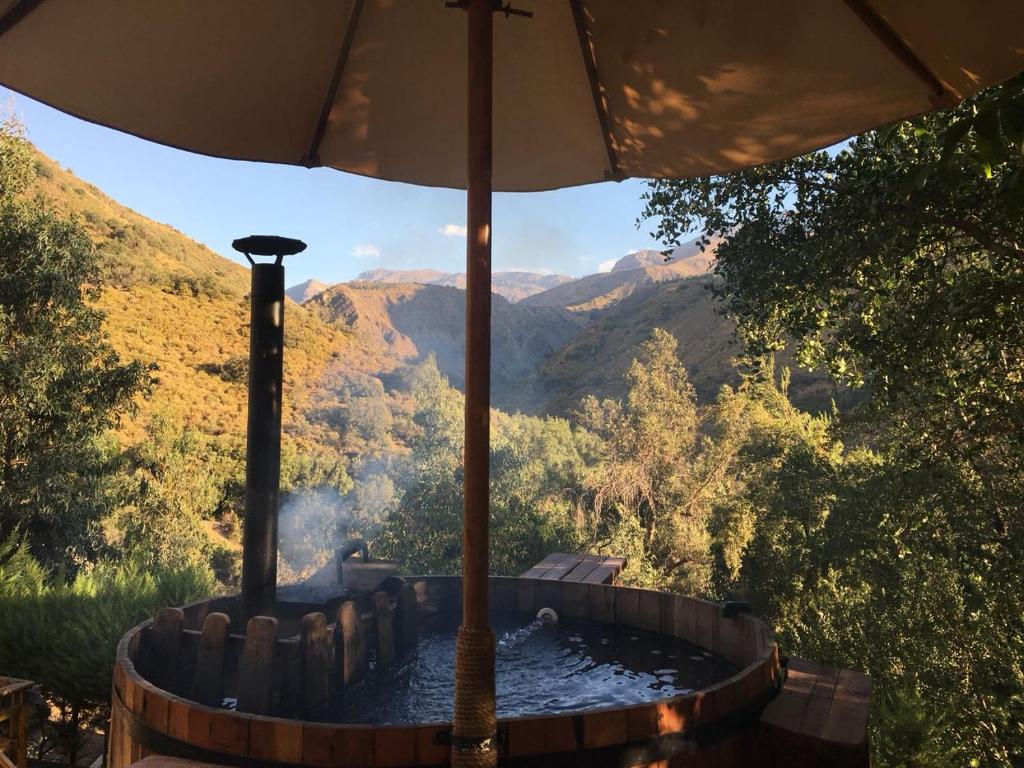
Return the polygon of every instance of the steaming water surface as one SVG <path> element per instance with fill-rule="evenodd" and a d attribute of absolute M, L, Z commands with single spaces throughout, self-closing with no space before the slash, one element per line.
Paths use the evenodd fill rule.
<path fill-rule="evenodd" d="M 498 639 L 496 659 L 497 706 L 499 718 L 532 714 L 573 712 L 600 707 L 633 705 L 682 694 L 719 682 L 736 672 L 727 662 L 697 647 L 669 637 L 592 621 L 563 620 L 556 625 L 543 625 L 526 617 L 506 616 L 492 622 Z M 392 676 L 380 676 L 347 692 L 344 701 L 320 718 L 338 723 L 397 724 L 451 720 L 454 681 L 455 626 L 422 636 L 417 650 Z"/>

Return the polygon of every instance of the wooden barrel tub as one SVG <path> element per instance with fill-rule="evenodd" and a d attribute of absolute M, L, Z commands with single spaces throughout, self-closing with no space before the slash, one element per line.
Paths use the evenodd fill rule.
<path fill-rule="evenodd" d="M 721 683 L 694 693 L 640 705 L 499 720 L 499 750 L 503 766 L 715 766 L 721 768 L 757 764 L 757 717 L 782 686 L 779 653 L 773 634 L 764 623 L 747 614 L 724 611 L 722 605 L 672 594 L 607 585 L 494 576 L 489 582 L 492 608 L 533 613 L 546 606 L 566 615 L 651 631 L 691 642 L 723 657 L 739 671 Z M 213 611 L 227 614 L 237 629 L 237 598 L 207 600 L 144 623 L 129 631 L 119 643 L 114 673 L 108 766 L 123 768 L 148 755 L 164 755 L 229 766 L 447 766 L 450 723 L 439 722 L 392 726 L 344 725 L 245 713 L 196 703 L 188 694 L 209 681 L 209 669 L 196 673 L 202 623 Z M 281 628 L 272 647 L 274 704 L 271 713 L 301 711 L 296 690 L 313 662 L 303 656 L 305 613 L 318 612 L 337 617 L 339 606 L 330 602 L 318 605 L 279 604 L 277 619 Z M 416 622 L 422 629 L 443 616 L 458 615 L 462 580 L 457 577 L 409 577 L 405 591 L 415 594 Z M 238 667 L 246 637 L 232 633 L 226 639 L 221 696 L 237 695 Z M 327 674 L 337 677 L 344 662 L 333 655 L 325 661 Z M 179 625 L 168 628 L 167 616 L 179 616 Z M 332 651 L 337 644 L 330 626 Z M 359 607 L 369 611 L 372 600 Z"/>

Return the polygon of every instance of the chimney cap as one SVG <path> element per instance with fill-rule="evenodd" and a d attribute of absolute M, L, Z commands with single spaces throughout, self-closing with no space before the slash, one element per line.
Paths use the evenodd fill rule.
<path fill-rule="evenodd" d="M 243 238 L 235 239 L 232 243 L 233 248 L 249 257 L 254 256 L 273 256 L 279 259 L 284 256 L 297 254 L 305 250 L 307 246 L 304 242 L 296 239 L 270 235 L 251 235 Z"/>

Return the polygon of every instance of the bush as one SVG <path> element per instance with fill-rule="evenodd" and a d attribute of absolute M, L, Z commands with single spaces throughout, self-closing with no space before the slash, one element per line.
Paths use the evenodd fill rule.
<path fill-rule="evenodd" d="M 1 673 L 39 682 L 44 697 L 71 721 L 72 727 L 62 729 L 75 736 L 67 746 L 69 761 L 77 751 L 77 726 L 83 713 L 93 710 L 96 722 L 105 722 L 117 643 L 128 629 L 149 617 L 159 607 L 184 604 L 214 592 L 213 575 L 206 569 L 190 566 L 177 568 L 145 566 L 135 562 L 103 561 L 66 582 L 46 572 L 31 555 L 24 537 L 17 534 L 0 544 L 0 665 Z"/>

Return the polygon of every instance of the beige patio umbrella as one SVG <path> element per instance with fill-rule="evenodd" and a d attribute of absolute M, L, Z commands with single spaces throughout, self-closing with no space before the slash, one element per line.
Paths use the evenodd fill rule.
<path fill-rule="evenodd" d="M 804 0 L 513 0 L 513 8 L 488 0 L 0 0 L 0 83 L 74 115 L 168 145 L 215 156 L 333 168 L 385 179 L 468 189 L 466 405 L 463 623 L 458 648 L 453 763 L 486 766 L 494 763 L 493 637 L 487 623 L 487 569 L 491 190 L 539 190 L 627 177 L 688 177 L 722 172 L 810 151 L 889 121 L 951 103 L 1024 70 L 1024 4 L 1019 0 Z"/>

